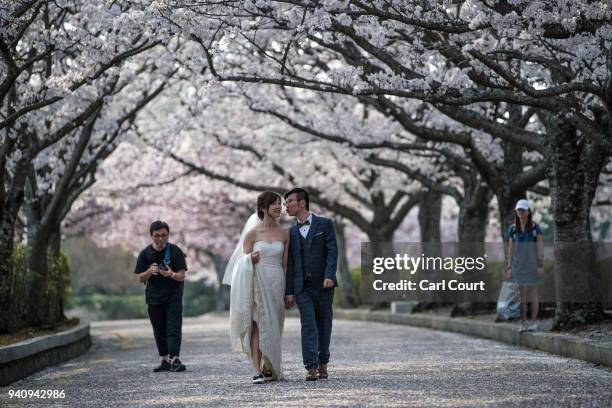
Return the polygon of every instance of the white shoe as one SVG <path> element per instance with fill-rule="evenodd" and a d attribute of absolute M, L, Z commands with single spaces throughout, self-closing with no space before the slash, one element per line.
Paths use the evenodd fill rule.
<path fill-rule="evenodd" d="M 265 378 L 263 374 L 260 372 L 253 377 L 252 382 L 254 384 L 260 384 L 265 382 Z"/>
<path fill-rule="evenodd" d="M 539 331 L 540 328 L 539 327 L 538 323 L 535 321 L 532 322 L 532 323 L 528 325 L 528 331 Z"/>
<path fill-rule="evenodd" d="M 519 331 L 521 333 L 527 331 L 528 331 L 528 324 L 526 322 L 522 322 L 520 326 Z"/>

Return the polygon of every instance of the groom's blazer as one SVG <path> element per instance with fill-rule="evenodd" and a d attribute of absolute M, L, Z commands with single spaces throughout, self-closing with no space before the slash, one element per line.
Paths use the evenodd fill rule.
<path fill-rule="evenodd" d="M 332 220 L 323 217 L 319 217 L 313 214 L 311 223 L 307 237 L 303 240 L 297 226 L 293 225 L 290 230 L 290 240 L 288 262 L 286 278 L 286 295 L 297 295 L 303 292 L 305 276 L 313 276 L 315 284 L 319 282 L 323 291 L 323 279 L 331 279 L 334 283 L 334 287 L 338 286 L 336 278 L 337 260 L 338 253 L 334 226 Z M 302 260 L 302 252 L 305 254 Z"/>

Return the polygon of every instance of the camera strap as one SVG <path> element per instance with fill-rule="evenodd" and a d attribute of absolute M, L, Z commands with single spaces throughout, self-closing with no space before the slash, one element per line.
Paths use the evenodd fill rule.
<path fill-rule="evenodd" d="M 170 261 L 170 245 L 169 241 L 166 245 L 165 254 L 163 262 L 166 267 L 169 267 Z"/>

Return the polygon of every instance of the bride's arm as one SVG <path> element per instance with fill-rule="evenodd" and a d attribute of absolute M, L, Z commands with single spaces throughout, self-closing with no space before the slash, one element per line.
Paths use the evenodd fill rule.
<path fill-rule="evenodd" d="M 288 263 L 289 244 L 290 240 L 290 238 L 289 229 L 285 229 L 283 233 L 284 233 L 284 243 L 283 264 L 283 268 L 286 276 L 287 273 Z"/>
<path fill-rule="evenodd" d="M 249 254 L 251 260 L 254 265 L 259 261 L 259 252 L 253 252 L 253 248 L 256 236 L 256 232 L 254 230 L 250 230 L 245 237 L 243 245 L 243 254 Z"/>

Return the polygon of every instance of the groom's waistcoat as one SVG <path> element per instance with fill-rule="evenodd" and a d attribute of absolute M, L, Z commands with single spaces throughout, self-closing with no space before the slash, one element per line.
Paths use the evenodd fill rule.
<path fill-rule="evenodd" d="M 303 237 L 301 233 L 300 234 L 298 230 L 298 234 L 300 242 L 301 266 L 303 273 L 304 281 L 322 282 L 323 280 L 324 271 L 319 268 L 314 269 L 309 267 L 307 260 L 308 255 L 306 249 L 308 244 L 307 239 Z"/>

